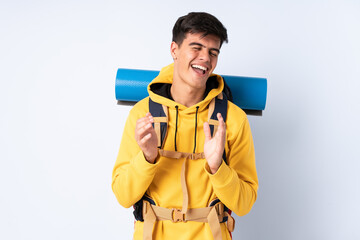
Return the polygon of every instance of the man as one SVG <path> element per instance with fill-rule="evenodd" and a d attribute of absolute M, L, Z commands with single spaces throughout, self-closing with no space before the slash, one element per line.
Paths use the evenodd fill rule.
<path fill-rule="evenodd" d="M 252 137 L 248 121 L 244 112 L 232 103 L 226 100 L 226 96 L 223 92 L 224 82 L 220 76 L 213 74 L 223 41 L 227 42 L 227 31 L 218 19 L 208 13 L 191 13 L 178 19 L 173 29 L 173 41 L 170 48 L 174 63 L 162 69 L 159 75 L 148 86 L 149 96 L 136 104 L 130 112 L 125 127 L 119 152 L 113 172 L 112 188 L 120 204 L 125 207 L 135 206 L 136 218 L 134 239 L 230 239 L 234 224 L 230 211 L 242 216 L 249 212 L 257 197 L 258 182 L 255 164 L 255 157 Z M 160 116 L 152 116 L 153 107 L 166 114 Z"/>

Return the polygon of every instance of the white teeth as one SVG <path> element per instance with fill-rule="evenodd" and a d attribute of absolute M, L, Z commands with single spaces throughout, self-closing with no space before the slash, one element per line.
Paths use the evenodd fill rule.
<path fill-rule="evenodd" d="M 202 70 L 205 71 L 207 70 L 207 68 L 199 65 L 192 65 L 193 68 L 197 68 Z"/>

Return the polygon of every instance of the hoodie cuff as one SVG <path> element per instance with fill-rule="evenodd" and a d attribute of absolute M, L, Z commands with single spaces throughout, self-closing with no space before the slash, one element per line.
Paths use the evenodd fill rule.
<path fill-rule="evenodd" d="M 212 183 L 214 188 L 221 188 L 229 183 L 230 180 L 231 182 L 231 178 L 232 172 L 229 166 L 223 161 L 222 162 L 219 168 L 215 174 L 212 174 L 209 166 L 206 161 L 205 166 L 205 170 L 207 173 Z"/>
<path fill-rule="evenodd" d="M 158 163 L 156 160 L 154 164 L 150 163 L 146 160 L 142 151 L 139 151 L 132 164 L 135 170 L 136 169 L 137 171 L 141 171 L 140 174 L 145 175 L 154 175 L 156 171 L 158 164 Z"/>

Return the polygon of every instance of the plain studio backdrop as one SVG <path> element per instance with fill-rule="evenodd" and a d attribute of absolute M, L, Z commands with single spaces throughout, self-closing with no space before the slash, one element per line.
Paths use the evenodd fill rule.
<path fill-rule="evenodd" d="M 243 217 L 236 217 L 235 239 L 261 240 L 340 239 L 360 239 L 360 185 L 359 81 L 360 71 L 360 4 L 358 0 L 318 1 L 119 1 L 8 1 L 0 0 L 0 149 L 0 239 L 131 239 L 133 232 L 132 209 L 125 209 L 118 204 L 111 190 L 111 174 L 116 158 L 123 129 L 130 107 L 116 105 L 114 87 L 117 67 L 158 70 L 172 61 L 169 51 L 171 40 L 171 30 L 177 18 L 191 11 L 206 11 L 218 17 L 228 29 L 229 43 L 223 45 L 215 73 L 222 74 L 268 78 L 268 92 L 267 105 L 262 117 L 249 116 L 255 144 L 259 182 L 258 199 L 250 213 Z"/>

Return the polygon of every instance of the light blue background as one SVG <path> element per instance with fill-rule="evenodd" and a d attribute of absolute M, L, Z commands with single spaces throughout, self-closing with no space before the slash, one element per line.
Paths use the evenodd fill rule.
<path fill-rule="evenodd" d="M 217 16 L 228 29 L 230 43 L 223 46 L 216 72 L 222 74 L 268 78 L 268 91 L 267 108 L 261 117 L 249 116 L 255 143 L 260 185 L 258 199 L 251 212 L 245 217 L 237 218 L 234 239 L 275 239 L 279 240 L 322 239 L 330 240 L 345 239 L 360 239 L 359 225 L 360 179 L 359 82 L 360 76 L 360 2 L 356 0 L 327 1 L 133 1 L 0 1 L 0 115 L 0 239 L 131 239 L 133 230 L 132 210 L 120 207 L 111 190 L 111 174 L 129 107 L 116 105 L 114 87 L 117 67 L 158 70 L 172 61 L 169 53 L 172 26 L 178 17 L 192 11 L 207 11 Z"/>

